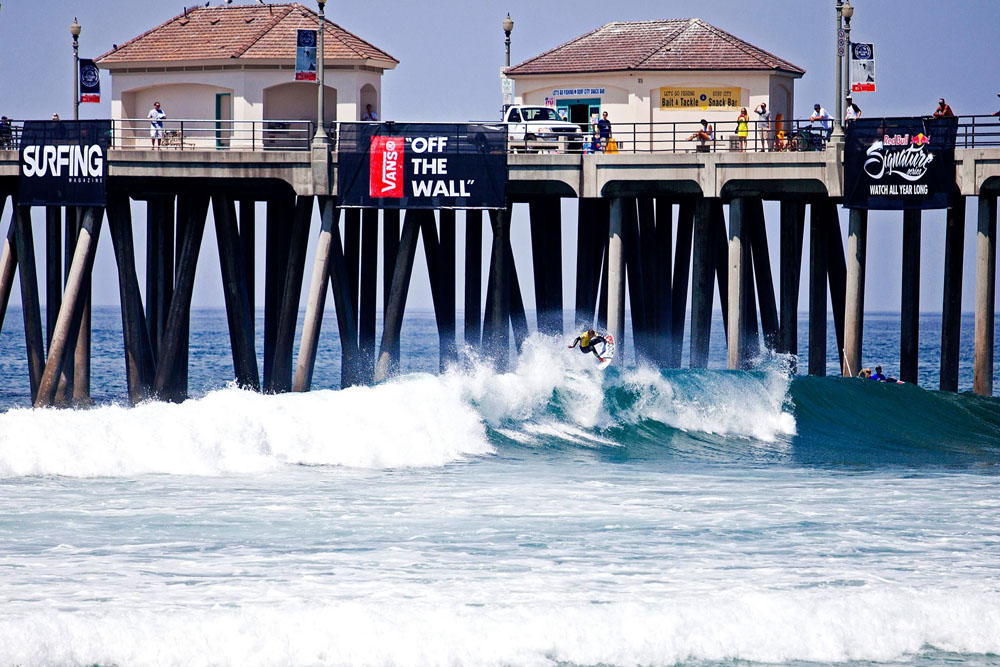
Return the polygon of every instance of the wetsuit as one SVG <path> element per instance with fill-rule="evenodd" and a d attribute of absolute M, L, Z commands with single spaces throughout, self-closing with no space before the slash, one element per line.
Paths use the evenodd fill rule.
<path fill-rule="evenodd" d="M 575 339 L 573 343 L 570 347 L 575 347 L 579 342 L 581 354 L 591 352 L 600 360 L 604 360 L 602 358 L 598 353 L 595 346 L 600 343 L 606 343 L 606 339 L 599 335 L 590 336 L 589 333 L 583 333 Z"/>

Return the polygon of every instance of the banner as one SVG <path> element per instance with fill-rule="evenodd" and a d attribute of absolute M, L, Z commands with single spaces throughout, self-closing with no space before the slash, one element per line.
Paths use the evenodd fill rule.
<path fill-rule="evenodd" d="M 874 45 L 870 43 L 851 43 L 850 66 L 849 70 L 851 81 L 850 88 L 852 92 L 876 92 Z"/>
<path fill-rule="evenodd" d="M 844 207 L 849 208 L 892 210 L 949 208 L 956 187 L 955 152 L 958 117 L 944 118 L 912 118 L 860 119 L 852 122 L 847 131 L 844 161 L 845 195 Z"/>
<path fill-rule="evenodd" d="M 339 204 L 346 207 L 400 209 L 457 208 L 472 209 L 505 207 L 507 176 L 507 126 L 480 124 L 371 123 L 344 123 L 340 125 L 337 184 Z"/>
<path fill-rule="evenodd" d="M 80 103 L 100 103 L 100 76 L 99 71 L 92 59 L 79 58 L 79 65 L 80 91 Z"/>
<path fill-rule="evenodd" d="M 298 29 L 297 34 L 297 42 L 295 72 L 295 81 L 317 81 L 317 30 Z"/>
<path fill-rule="evenodd" d="M 742 99 L 742 87 L 734 87 L 706 88 L 682 87 L 660 87 L 660 108 L 670 110 L 699 108 L 703 110 L 714 109 L 738 109 L 743 106 Z"/>
<path fill-rule="evenodd" d="M 19 204 L 35 206 L 46 205 L 104 206 L 106 202 L 107 157 L 111 128 L 111 120 L 88 120 L 84 121 L 25 121 L 21 137 L 19 181 Z"/>

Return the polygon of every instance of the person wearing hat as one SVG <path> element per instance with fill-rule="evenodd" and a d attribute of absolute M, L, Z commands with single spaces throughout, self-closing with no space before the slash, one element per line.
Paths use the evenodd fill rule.
<path fill-rule="evenodd" d="M 845 130 L 850 124 L 861 117 L 861 108 L 853 102 L 852 96 L 848 95 L 846 98 L 846 107 L 844 121 Z"/>
<path fill-rule="evenodd" d="M 833 125 L 831 116 L 818 102 L 814 106 L 814 112 L 810 117 L 810 122 L 819 122 L 821 127 L 826 133 L 825 141 L 829 141 L 832 134 Z"/>

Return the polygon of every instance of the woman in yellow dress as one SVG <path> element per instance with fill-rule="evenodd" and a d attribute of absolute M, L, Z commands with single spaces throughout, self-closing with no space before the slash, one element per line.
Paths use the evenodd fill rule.
<path fill-rule="evenodd" d="M 744 106 L 741 111 L 737 121 L 738 149 L 741 153 L 746 151 L 748 134 L 748 115 L 747 110 Z"/>

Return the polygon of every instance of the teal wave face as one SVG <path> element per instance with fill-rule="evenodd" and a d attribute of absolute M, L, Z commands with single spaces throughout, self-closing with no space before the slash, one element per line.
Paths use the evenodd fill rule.
<path fill-rule="evenodd" d="M 663 461 L 750 465 L 778 464 L 840 467 L 899 466 L 968 466 L 997 467 L 1000 461 L 1000 400 L 967 394 L 927 391 L 918 387 L 839 378 L 789 377 L 778 359 L 757 370 L 745 372 L 697 370 L 614 369 L 597 376 L 565 367 L 562 379 L 554 382 L 544 405 L 535 405 L 529 414 L 509 415 L 499 422 L 488 422 L 490 439 L 503 452 L 543 451 L 549 453 L 591 451 L 600 458 L 618 462 Z"/>

